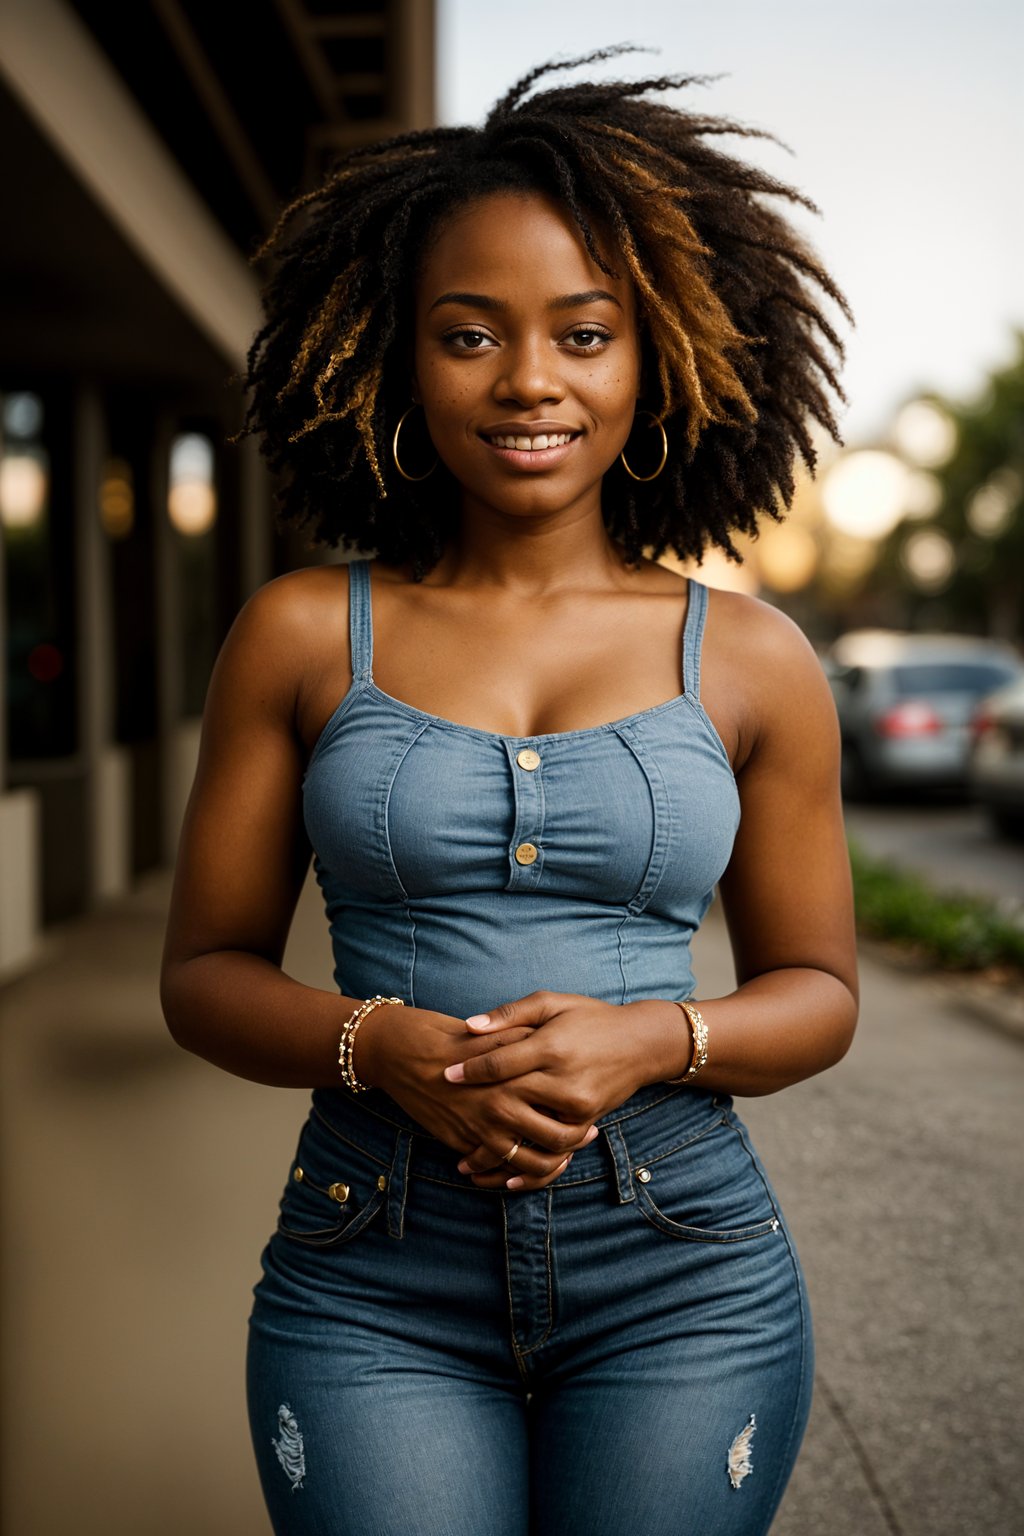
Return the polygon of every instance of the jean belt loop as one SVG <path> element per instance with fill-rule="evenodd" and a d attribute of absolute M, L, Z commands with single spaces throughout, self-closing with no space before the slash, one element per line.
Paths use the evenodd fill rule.
<path fill-rule="evenodd" d="M 613 1161 L 620 1204 L 635 1200 L 636 1194 L 632 1178 L 627 1150 L 618 1122 L 601 1127 Z"/>
<path fill-rule="evenodd" d="M 411 1132 L 401 1130 L 397 1132 L 395 1152 L 389 1176 L 386 1205 L 387 1229 L 390 1236 L 400 1239 L 404 1236 L 404 1216 L 406 1201 L 412 1140 Z"/>

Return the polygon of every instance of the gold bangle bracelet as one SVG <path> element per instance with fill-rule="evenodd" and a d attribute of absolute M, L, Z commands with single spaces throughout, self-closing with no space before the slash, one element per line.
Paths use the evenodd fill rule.
<path fill-rule="evenodd" d="M 366 1017 L 376 1008 L 383 1005 L 404 1006 L 404 1000 L 397 997 L 388 997 L 378 994 L 359 1005 L 342 1027 L 339 1043 L 338 1057 L 343 1083 L 354 1093 L 366 1092 L 370 1085 L 361 1083 L 355 1074 L 353 1060 L 355 1038 L 360 1026 Z"/>
<path fill-rule="evenodd" d="M 691 1034 L 692 1052 L 690 1064 L 686 1072 L 677 1078 L 665 1080 L 670 1084 L 684 1084 L 691 1080 L 706 1065 L 708 1058 L 708 1027 L 695 1003 L 691 1000 L 683 1001 L 673 1000 L 687 1018 Z"/>

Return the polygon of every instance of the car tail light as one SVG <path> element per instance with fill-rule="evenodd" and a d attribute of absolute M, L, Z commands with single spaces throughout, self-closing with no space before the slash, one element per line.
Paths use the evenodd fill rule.
<path fill-rule="evenodd" d="M 876 729 L 881 736 L 892 738 L 904 738 L 940 734 L 944 728 L 943 721 L 931 705 L 924 701 L 906 700 L 892 707 L 876 720 Z"/>
<path fill-rule="evenodd" d="M 971 735 L 975 739 L 979 739 L 995 729 L 997 724 L 996 718 L 990 707 L 982 703 L 975 711 L 970 722 Z"/>

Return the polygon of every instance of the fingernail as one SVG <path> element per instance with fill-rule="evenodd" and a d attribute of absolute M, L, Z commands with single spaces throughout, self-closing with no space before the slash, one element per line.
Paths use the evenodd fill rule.
<path fill-rule="evenodd" d="M 464 1080 L 465 1074 L 465 1068 L 463 1063 L 458 1063 L 447 1067 L 444 1071 L 444 1077 L 451 1082 L 460 1082 Z"/>
<path fill-rule="evenodd" d="M 465 1021 L 467 1026 L 476 1028 L 487 1027 L 491 1023 L 489 1014 L 480 1014 L 468 1017 Z"/>
<path fill-rule="evenodd" d="M 590 1143 L 599 1135 L 599 1128 L 595 1125 L 590 1128 L 585 1138 L 585 1143 Z"/>
<path fill-rule="evenodd" d="M 468 1174 L 471 1170 L 468 1160 L 463 1159 L 457 1165 L 458 1171 L 464 1174 Z"/>
<path fill-rule="evenodd" d="M 506 1183 L 506 1188 L 513 1190 L 517 1190 L 523 1187 L 525 1180 L 519 1176 L 508 1179 Z"/>

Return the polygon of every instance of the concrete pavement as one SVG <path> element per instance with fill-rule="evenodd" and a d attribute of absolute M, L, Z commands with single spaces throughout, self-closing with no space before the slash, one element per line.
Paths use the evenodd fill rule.
<path fill-rule="evenodd" d="M 175 1048 L 160 1022 L 155 983 L 168 881 L 156 876 L 129 901 L 52 936 L 47 964 L 0 992 L 5 1233 L 2 1530 L 15 1536 L 269 1536 L 248 1444 L 241 1379 L 248 1298 L 307 1097 L 227 1077 Z M 864 1018 L 852 1051 L 834 1071 L 770 1098 L 739 1103 L 781 1196 L 803 1256 L 817 1325 L 818 1384 L 808 1437 L 772 1536 L 981 1536 L 1024 1528 L 1018 1397 L 1021 1366 L 1022 1237 L 1018 1218 L 1024 1053 L 1019 1042 L 979 1025 L 942 980 L 864 960 Z M 329 986 L 329 949 L 315 893 L 306 891 L 285 965 L 305 981 Z M 700 940 L 698 974 L 704 996 L 730 985 L 722 924 L 711 920 Z"/>

